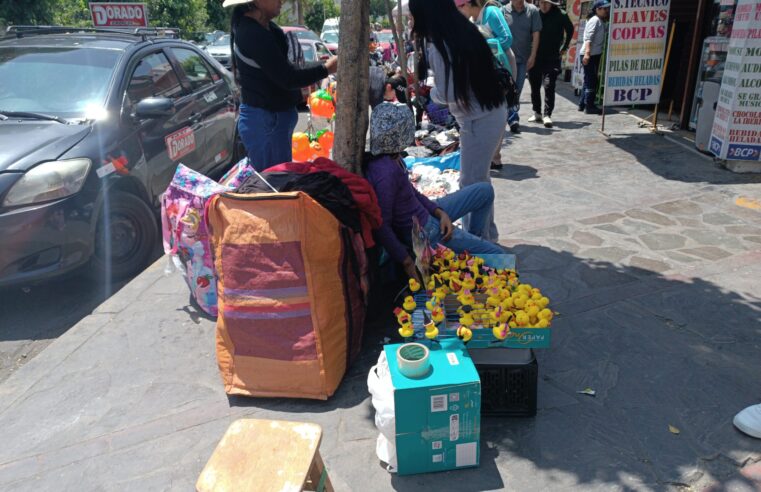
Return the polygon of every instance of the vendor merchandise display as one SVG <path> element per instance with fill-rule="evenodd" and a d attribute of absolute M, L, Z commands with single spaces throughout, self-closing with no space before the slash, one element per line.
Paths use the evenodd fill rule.
<path fill-rule="evenodd" d="M 334 133 L 328 129 L 324 129 L 319 131 L 295 132 L 292 137 L 292 154 L 294 161 L 310 161 L 321 157 L 328 158 L 332 149 L 334 140 Z"/>
<path fill-rule="evenodd" d="M 423 337 L 430 319 L 436 324 L 441 336 L 455 336 L 467 343 L 476 337 L 476 347 L 506 346 L 529 347 L 546 347 L 549 343 L 549 329 L 555 314 L 549 307 L 550 300 L 537 287 L 520 283 L 516 269 L 487 265 L 487 255 L 472 256 L 466 253 L 458 255 L 442 245 L 438 245 L 430 261 L 430 275 L 426 275 L 427 280 L 426 291 L 405 298 L 401 310 L 394 311 L 400 326 L 400 336 L 411 333 Z M 402 311 L 410 316 L 402 316 Z"/>
<path fill-rule="evenodd" d="M 422 194 L 431 199 L 439 198 L 455 192 L 460 189 L 459 181 L 460 177 L 460 172 L 453 169 L 442 170 L 437 167 L 421 164 L 415 166 L 411 169 L 410 176 L 410 180 L 415 188 Z"/>
<path fill-rule="evenodd" d="M 232 190 L 253 173 L 253 169 L 245 158 L 237 164 L 218 182 L 179 163 L 173 178 L 161 199 L 161 212 L 163 243 L 164 250 L 183 275 L 193 297 L 200 308 L 211 316 L 217 316 L 216 274 L 214 270 L 208 232 L 205 219 L 205 207 L 209 199 L 216 194 Z"/>
<path fill-rule="evenodd" d="M 208 206 L 208 219 L 218 280 L 217 358 L 226 393 L 234 395 L 326 399 L 334 393 L 348 367 L 358 355 L 361 345 L 365 308 L 361 292 L 357 260 L 354 256 L 353 234 L 326 209 L 303 192 L 238 194 L 226 193 L 213 197 Z"/>
<path fill-rule="evenodd" d="M 414 358 L 422 353 L 413 350 L 403 353 L 409 344 L 394 344 L 385 346 L 377 365 L 372 368 L 368 376 L 368 387 L 376 413 L 375 421 L 380 433 L 376 445 L 377 456 L 388 465 L 388 469 L 403 475 L 442 471 L 479 466 L 481 386 L 478 374 L 462 342 L 456 339 L 447 339 L 430 347 L 427 353 L 429 369 L 417 377 L 406 377 L 399 366 L 400 357 Z"/>

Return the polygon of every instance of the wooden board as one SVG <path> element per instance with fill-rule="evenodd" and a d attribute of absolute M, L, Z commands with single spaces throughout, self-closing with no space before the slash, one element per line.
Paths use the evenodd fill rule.
<path fill-rule="evenodd" d="M 232 423 L 219 443 L 198 479 L 196 486 L 198 491 L 232 492 L 261 490 L 266 491 L 301 491 L 309 473 L 314 458 L 319 448 L 322 431 L 320 425 L 309 423 L 253 419 L 241 419 Z"/>

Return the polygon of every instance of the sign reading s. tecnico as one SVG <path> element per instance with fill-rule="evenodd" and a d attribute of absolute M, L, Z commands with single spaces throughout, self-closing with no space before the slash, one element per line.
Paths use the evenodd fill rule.
<path fill-rule="evenodd" d="M 659 102 L 664 63 L 664 56 L 667 39 L 670 0 L 612 0 L 611 4 L 605 85 L 605 106 L 655 104 Z"/>
<path fill-rule="evenodd" d="M 148 27 L 148 22 L 147 7 L 145 3 L 123 3 L 101 2 L 90 2 L 89 5 L 94 27 Z"/>
<path fill-rule="evenodd" d="M 761 0 L 739 0 L 736 8 L 733 26 L 719 94 L 709 147 L 710 151 L 721 159 L 736 160 L 761 161 Z"/>

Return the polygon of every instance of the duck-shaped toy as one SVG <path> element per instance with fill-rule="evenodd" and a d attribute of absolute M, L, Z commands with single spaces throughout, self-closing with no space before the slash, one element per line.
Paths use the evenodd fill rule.
<path fill-rule="evenodd" d="M 412 293 L 419 291 L 421 287 L 420 283 L 414 278 L 410 278 L 408 282 L 410 290 Z"/>
<path fill-rule="evenodd" d="M 486 300 L 486 305 L 493 308 L 500 306 L 501 302 L 500 294 L 499 293 L 499 288 L 494 287 L 489 290 L 489 295 Z"/>
<path fill-rule="evenodd" d="M 475 299 L 470 290 L 463 290 L 457 297 L 458 301 L 464 306 L 471 306 L 475 303 Z"/>
<path fill-rule="evenodd" d="M 456 331 L 456 336 L 465 343 L 467 343 L 471 340 L 472 336 L 472 332 L 468 327 L 464 326 L 460 326 Z"/>
<path fill-rule="evenodd" d="M 510 327 L 505 323 L 498 323 L 492 330 L 494 337 L 499 340 L 504 340 L 510 332 Z"/>
<path fill-rule="evenodd" d="M 459 322 L 460 320 L 460 324 L 466 327 L 469 327 L 473 325 L 475 321 L 471 313 L 463 313 L 460 317 Z"/>
<path fill-rule="evenodd" d="M 444 320 L 445 316 L 444 312 L 442 308 L 438 306 L 431 310 L 431 316 L 432 320 L 436 323 L 440 323 Z"/>
<path fill-rule="evenodd" d="M 466 274 L 464 280 L 463 278 L 462 285 L 463 289 L 470 291 L 474 290 L 476 286 L 475 280 L 471 274 Z"/>
<path fill-rule="evenodd" d="M 398 307 L 394 309 L 394 313 L 400 325 L 403 325 L 411 322 L 412 321 L 409 313 Z"/>
<path fill-rule="evenodd" d="M 425 304 L 426 308 L 430 311 L 433 311 L 435 307 L 439 305 L 439 298 L 434 294 Z"/>
<path fill-rule="evenodd" d="M 410 323 L 406 323 L 401 326 L 398 331 L 400 335 L 404 338 L 411 338 L 414 334 L 414 329 L 412 324 Z"/>
<path fill-rule="evenodd" d="M 429 340 L 433 340 L 437 338 L 439 334 L 439 331 L 436 324 L 433 320 L 427 319 L 426 315 L 426 322 L 424 326 L 425 328 L 425 337 L 429 339 Z"/>
<path fill-rule="evenodd" d="M 402 306 L 406 311 L 410 312 L 414 311 L 417 306 L 416 302 L 412 296 L 406 296 L 404 299 L 403 305 Z"/>

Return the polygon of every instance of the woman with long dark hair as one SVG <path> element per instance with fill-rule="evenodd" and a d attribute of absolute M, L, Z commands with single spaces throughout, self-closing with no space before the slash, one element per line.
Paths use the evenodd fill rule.
<path fill-rule="evenodd" d="M 283 0 L 224 0 L 223 7 L 234 6 L 231 21 L 231 31 L 232 69 L 242 93 L 238 131 L 251 163 L 258 171 L 292 159 L 291 138 L 298 119 L 297 106 L 302 97 L 300 89 L 325 78 L 337 70 L 337 58 L 333 57 L 324 63 L 304 68 L 295 67 L 289 62 L 287 38 L 283 32 L 272 20 L 279 15 Z"/>
<path fill-rule="evenodd" d="M 504 133 L 507 111 L 504 93 L 498 82 L 492 52 L 477 27 L 466 19 L 457 9 L 453 0 L 410 0 L 409 5 L 413 25 L 412 32 L 426 57 L 418 66 L 420 80 L 428 78 L 428 69 L 432 69 L 434 81 L 431 97 L 436 103 L 447 104 L 460 127 L 461 159 L 461 187 L 480 182 L 490 183 L 489 171 L 492 157 L 500 144 Z M 482 230 L 473 230 L 466 217 L 466 227 L 470 233 L 497 242 L 498 232 L 493 220 L 493 207 L 485 226 Z"/>

